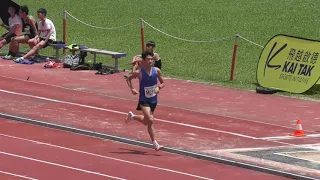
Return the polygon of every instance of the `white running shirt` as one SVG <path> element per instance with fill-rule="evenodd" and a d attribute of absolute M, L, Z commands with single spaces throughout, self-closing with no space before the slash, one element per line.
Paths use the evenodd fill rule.
<path fill-rule="evenodd" d="M 47 34 L 51 31 L 51 33 L 49 39 L 54 40 L 52 41 L 56 41 L 56 30 L 54 25 L 52 21 L 46 18 L 45 22 L 44 23 L 40 22 L 42 21 L 38 22 L 38 29 L 40 33 L 41 31 L 41 36 L 39 37 L 46 38 Z"/>

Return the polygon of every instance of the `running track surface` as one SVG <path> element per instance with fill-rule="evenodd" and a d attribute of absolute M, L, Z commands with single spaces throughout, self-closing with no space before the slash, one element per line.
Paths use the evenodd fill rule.
<path fill-rule="evenodd" d="M 315 112 L 319 107 L 319 103 L 274 96 L 266 96 L 258 95 L 252 92 L 234 90 L 223 88 L 175 80 L 166 80 L 167 87 L 160 93 L 160 104 L 157 108 L 156 115 L 156 126 L 158 141 L 168 146 L 190 150 L 202 153 L 213 154 L 218 150 L 245 148 L 265 148 L 292 145 L 315 144 L 320 142 L 320 137 L 296 139 L 267 140 L 263 138 L 277 136 L 287 136 L 293 132 L 295 127 L 295 120 L 302 117 L 303 126 L 306 134 L 316 134 L 319 127 L 319 119 Z M 139 140 L 149 141 L 146 128 L 136 122 L 126 126 L 123 122 L 128 111 L 136 107 L 136 97 L 132 96 L 126 86 L 121 73 L 107 76 L 96 76 L 93 71 L 75 72 L 65 69 L 44 69 L 39 65 L 26 66 L 7 61 L 1 61 L 0 70 L 0 108 L 2 112 L 59 124 L 111 134 Z"/>
<path fill-rule="evenodd" d="M 317 114 L 320 107 L 320 103 L 312 101 L 284 97 L 272 95 L 262 95 L 254 92 L 216 86 L 190 82 L 181 80 L 169 79 L 165 79 L 166 87 L 160 92 L 159 105 L 168 107 L 168 106 L 191 110 L 192 111 L 218 115 L 228 117 L 234 117 L 249 121 L 255 121 L 293 128 L 297 119 L 301 119 L 305 130 L 314 131 L 320 131 L 320 119 Z M 17 64 L 11 61 L 3 60 L 0 59 L 0 77 L 7 77 L 16 79 L 25 80 L 29 77 L 29 81 L 66 88 L 73 90 L 89 92 L 95 94 L 123 99 L 128 101 L 132 101 L 136 102 L 137 97 L 131 94 L 121 73 L 110 75 L 94 75 L 95 71 L 72 71 L 63 68 L 47 69 L 43 69 L 43 64 L 25 65 Z M 133 85 L 138 85 L 135 80 Z"/>
<path fill-rule="evenodd" d="M 138 123 L 134 122 L 127 126 L 124 123 L 127 112 L 134 109 L 137 105 L 135 101 L 131 101 L 71 90 L 25 81 L 4 78 L 0 78 L 0 84 L 3 89 L 0 89 L 0 107 L 2 112 L 64 125 L 85 129 L 137 139 L 150 141 L 145 127 Z M 159 106 L 156 112 L 156 128 L 159 141 L 165 145 L 182 148 L 203 153 L 210 153 L 216 150 L 242 148 L 271 147 L 287 145 L 319 143 L 319 137 L 302 139 L 303 141 L 295 139 L 272 141 L 263 140 L 262 138 L 277 136 L 288 136 L 295 130 L 293 128 L 234 118 L 196 112 L 174 108 Z M 309 132 L 305 131 L 312 135 L 314 132 Z M 177 141 L 172 141 L 173 137 Z"/>
<path fill-rule="evenodd" d="M 0 180 L 19 179 L 45 179 L 49 180 L 62 179 L 71 179 L 84 180 L 90 179 L 94 180 L 103 179 L 152 179 L 156 180 L 171 179 L 219 179 L 223 180 L 232 179 L 271 179 L 275 180 L 284 178 L 240 168 L 199 160 L 162 152 L 157 152 L 153 150 L 95 138 L 89 137 L 27 124 L 0 119 L 0 154 L 1 163 L 0 166 Z"/>

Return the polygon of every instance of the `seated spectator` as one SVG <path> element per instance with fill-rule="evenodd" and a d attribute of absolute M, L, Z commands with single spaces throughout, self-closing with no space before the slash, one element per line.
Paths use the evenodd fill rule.
<path fill-rule="evenodd" d="M 146 44 L 146 51 L 149 51 L 154 53 L 154 57 L 153 58 L 154 62 L 153 66 L 158 68 L 161 69 L 162 63 L 161 64 L 161 59 L 158 53 L 156 53 L 154 49 L 156 45 L 154 41 L 148 41 Z"/>
<path fill-rule="evenodd" d="M 24 44 L 28 43 L 28 40 L 35 38 L 36 34 L 38 34 L 37 31 L 37 23 L 33 16 L 29 15 L 29 11 L 28 6 L 24 5 L 26 6 L 21 6 L 20 9 L 19 14 L 23 21 L 22 22 L 23 32 L 24 33 L 19 36 L 14 37 L 11 41 L 8 55 L 3 58 L 7 59 L 11 59 L 16 56 L 17 51 L 18 53 L 19 47 L 19 43 L 24 43 Z"/>
<path fill-rule="evenodd" d="M 46 9 L 42 8 L 40 8 L 37 12 L 40 22 L 38 22 L 38 34 L 33 38 L 29 40 L 28 41 L 29 46 L 32 48 L 26 55 L 15 60 L 17 62 L 19 62 L 29 58 L 33 55 L 39 50 L 43 48 L 45 48 L 51 43 L 54 41 L 56 41 L 56 32 L 55 27 L 52 21 L 47 18 L 46 17 L 47 13 Z"/>
<path fill-rule="evenodd" d="M 20 34 L 22 30 L 22 22 L 20 17 L 16 13 L 16 9 L 13 7 L 9 6 L 8 11 L 10 15 L 9 22 L 9 26 L 7 26 L 3 23 L 0 25 L 3 27 L 7 30 L 8 30 L 8 32 L 4 34 L 0 37 L 0 49 L 5 45 L 10 43 L 12 38 L 17 36 L 20 35 Z"/>
<path fill-rule="evenodd" d="M 155 44 L 156 43 L 152 41 L 148 41 L 146 44 L 146 51 L 149 51 L 154 53 L 154 58 L 153 56 L 154 62 L 154 67 L 159 67 L 157 68 L 161 69 L 161 59 L 159 55 L 159 54 L 154 51 Z M 140 62 L 142 61 L 141 55 L 137 55 L 133 57 L 132 64 L 134 66 Z"/>
<path fill-rule="evenodd" d="M 146 51 L 149 51 L 154 53 L 154 57 L 153 58 L 154 62 L 153 66 L 158 68 L 161 69 L 161 59 L 158 53 L 154 52 L 155 42 L 152 41 L 148 41 L 146 44 Z M 134 56 L 131 63 L 132 67 L 132 71 L 129 74 L 125 74 L 124 77 L 127 78 L 128 78 L 130 74 L 134 71 L 138 70 L 139 68 L 139 64 L 140 64 L 142 60 L 141 55 L 138 55 Z"/>

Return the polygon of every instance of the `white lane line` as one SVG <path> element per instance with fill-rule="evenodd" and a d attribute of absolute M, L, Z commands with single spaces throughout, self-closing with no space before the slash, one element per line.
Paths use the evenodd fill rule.
<path fill-rule="evenodd" d="M 61 146 L 50 144 L 38 141 L 22 138 L 9 135 L 3 134 L 0 133 L 0 136 L 2 136 L 14 139 L 30 142 L 40 145 L 48 146 L 61 149 L 70 151 L 83 154 L 89 155 L 106 159 L 117 161 L 130 164 L 136 165 L 153 169 L 165 171 L 183 175 L 197 178 L 201 179 L 210 180 L 214 180 L 209 178 L 208 178 L 191 174 L 173 170 L 171 169 L 163 168 L 150 165 L 143 164 L 126 160 L 101 155 L 83 151 L 78 150 Z"/>
<path fill-rule="evenodd" d="M 103 108 L 96 107 L 87 105 L 81 104 L 65 101 L 54 99 L 37 96 L 26 94 L 15 92 L 0 89 L 0 92 L 11 94 L 28 97 L 37 99 L 49 101 L 59 103 L 77 106 L 87 108 L 104 111 L 110 112 L 123 115 L 127 115 L 127 112 L 123 112 L 115 110 Z M 210 131 L 220 133 L 232 135 L 246 138 L 251 139 L 258 139 L 258 138 L 241 134 L 231 132 L 220 130 L 209 128 L 193 125 L 190 124 L 180 123 L 168 120 L 159 119 L 155 118 L 156 120 L 161 122 L 173 124 L 182 126 L 192 128 Z"/>
<path fill-rule="evenodd" d="M 297 137 L 293 136 L 276 136 L 274 137 L 262 137 L 257 139 L 262 140 L 276 140 L 291 139 L 297 139 Z M 315 138 L 320 137 L 320 134 L 309 134 L 311 135 L 301 136 L 303 137 L 298 137 L 299 139 L 308 138 Z"/>
<path fill-rule="evenodd" d="M 96 175 L 110 178 L 120 180 L 125 180 L 125 179 L 117 177 L 104 174 L 96 172 L 85 170 L 64 165 L 51 162 L 37 159 L 24 156 L 14 154 L 1 151 L 0 150 L 0 154 L 2 154 L 18 158 L 25 159 L 32 161 L 38 162 L 55 166 L 61 167 L 78 171 L 87 173 Z"/>
<path fill-rule="evenodd" d="M 39 179 L 32 178 L 25 176 L 12 173 L 3 171 L 0 171 L 0 173 L 1 173 L 13 176 L 22 178 L 30 180 L 37 180 Z"/>
<path fill-rule="evenodd" d="M 303 158 L 299 157 L 296 157 L 292 155 L 284 154 L 287 152 L 284 152 L 280 153 L 274 153 L 274 154 L 287 157 L 297 159 L 311 162 L 316 163 L 320 163 L 320 161 L 317 161 Z M 301 151 L 297 151 L 295 152 L 290 152 L 293 153 L 298 153 Z M 305 152 L 306 151 L 302 151 L 301 153 Z"/>

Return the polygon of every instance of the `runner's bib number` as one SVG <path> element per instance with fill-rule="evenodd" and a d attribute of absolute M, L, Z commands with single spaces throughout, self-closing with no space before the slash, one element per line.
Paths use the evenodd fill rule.
<path fill-rule="evenodd" d="M 144 88 L 145 92 L 145 96 L 148 98 L 154 97 L 156 95 L 155 88 L 158 86 L 156 85 L 154 86 L 146 87 Z"/>

